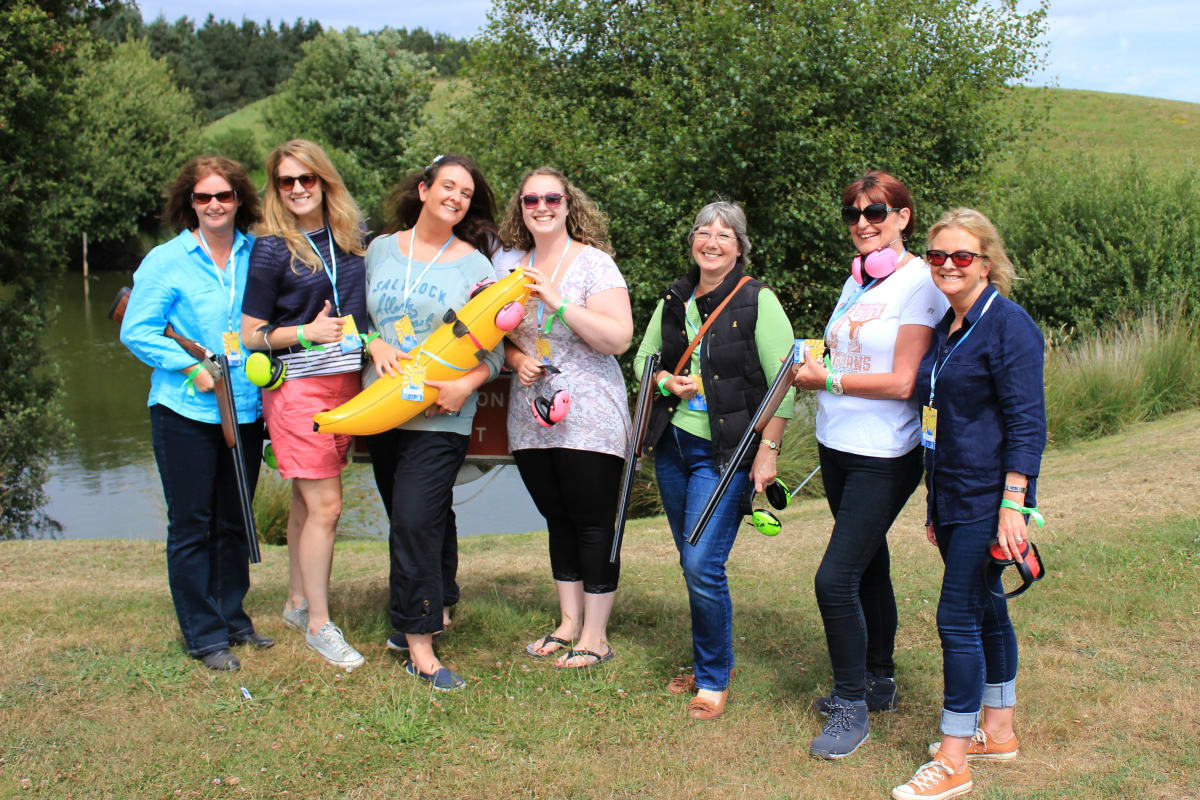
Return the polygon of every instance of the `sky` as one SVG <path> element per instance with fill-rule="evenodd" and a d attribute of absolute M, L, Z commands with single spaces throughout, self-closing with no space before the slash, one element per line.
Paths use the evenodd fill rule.
<path fill-rule="evenodd" d="M 1048 59 L 1046 69 L 1031 79 L 1030 84 L 1133 94 L 1200 103 L 1200 45 L 1200 0 L 1131 3 L 1126 0 L 1051 0 L 1048 30 Z M 186 15 L 200 22 L 209 14 L 239 22 L 244 16 L 257 21 L 303 18 L 319 20 L 325 27 L 370 30 L 385 27 L 423 28 L 462 37 L 474 35 L 485 22 L 491 0 L 340 0 L 334 4 L 324 0 L 200 0 L 139 0 L 143 15 L 148 21 L 162 14 L 170 21 Z M 1037 5 L 1029 0 L 1020 0 L 1019 5 L 1025 11 Z"/>

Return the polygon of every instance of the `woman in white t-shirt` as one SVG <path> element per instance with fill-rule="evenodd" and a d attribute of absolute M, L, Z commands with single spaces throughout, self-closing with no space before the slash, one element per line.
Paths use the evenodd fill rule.
<path fill-rule="evenodd" d="M 919 483 L 922 473 L 918 403 L 912 398 L 917 369 L 948 304 L 932 282 L 927 264 L 905 248 L 915 222 L 911 196 L 903 184 L 887 172 L 870 171 L 844 189 L 842 215 L 858 253 L 824 333 L 827 356 L 809 350 L 794 385 L 819 392 L 816 428 L 823 480 L 835 525 L 814 582 L 826 633 L 834 680 L 832 693 L 813 702 L 814 709 L 829 719 L 809 751 L 817 757 L 840 758 L 854 752 L 868 736 L 868 711 L 893 710 L 897 703 L 893 656 L 897 618 L 886 540 L 888 529 Z"/>

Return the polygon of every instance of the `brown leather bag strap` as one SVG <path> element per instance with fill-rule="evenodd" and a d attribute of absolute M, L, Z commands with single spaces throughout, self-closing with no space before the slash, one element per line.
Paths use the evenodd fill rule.
<path fill-rule="evenodd" d="M 704 335 L 716 319 L 730 302 L 734 296 L 745 284 L 751 280 L 751 276 L 743 276 L 733 289 L 708 317 L 690 343 L 673 372 L 674 375 L 678 375 L 688 361 Z"/>

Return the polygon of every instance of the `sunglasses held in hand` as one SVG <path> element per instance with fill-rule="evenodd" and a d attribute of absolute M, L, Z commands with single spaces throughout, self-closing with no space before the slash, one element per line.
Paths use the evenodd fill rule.
<path fill-rule="evenodd" d="M 928 264 L 935 267 L 943 266 L 949 258 L 955 267 L 965 268 L 971 265 L 976 257 L 986 259 L 986 255 L 969 251 L 962 250 L 949 253 L 939 250 L 926 250 L 925 259 Z"/>
<path fill-rule="evenodd" d="M 290 176 L 280 175 L 276 177 L 276 184 L 278 188 L 283 191 L 290 191 L 297 180 L 303 189 L 311 189 L 316 183 L 318 179 L 314 173 L 305 173 L 297 176 Z"/>
<path fill-rule="evenodd" d="M 900 212 L 901 208 L 892 208 L 881 202 L 868 204 L 863 210 L 853 206 L 843 207 L 841 214 L 843 222 L 850 227 L 859 223 L 860 216 L 865 217 L 869 224 L 878 224 L 884 221 L 889 213 Z"/>

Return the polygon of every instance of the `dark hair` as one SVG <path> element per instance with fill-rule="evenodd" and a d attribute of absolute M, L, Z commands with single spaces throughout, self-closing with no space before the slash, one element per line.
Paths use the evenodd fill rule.
<path fill-rule="evenodd" d="M 413 227 L 419 218 L 423 205 L 419 196 L 418 188 L 422 183 L 427 187 L 431 186 L 442 168 L 451 165 L 460 166 L 470 174 L 474 183 L 474 190 L 466 215 L 453 229 L 454 234 L 490 258 L 500 244 L 495 220 L 496 208 L 493 193 L 478 167 L 467 157 L 452 153 L 439 156 L 429 165 L 406 176 L 385 202 L 385 214 L 389 222 L 384 233 L 393 233 Z"/>
<path fill-rule="evenodd" d="M 260 219 L 259 202 L 258 197 L 244 167 L 238 162 L 216 155 L 197 156 L 186 163 L 175 180 L 164 192 L 166 202 L 163 213 L 163 220 L 177 232 L 198 227 L 199 221 L 191 202 L 191 197 L 196 183 L 211 175 L 218 175 L 228 182 L 241 202 L 235 215 L 235 227 L 244 233 Z"/>
<path fill-rule="evenodd" d="M 900 233 L 905 243 L 909 240 L 915 227 L 916 217 L 911 195 L 903 183 L 890 174 L 881 170 L 869 170 L 861 177 L 844 188 L 842 195 L 843 206 L 852 206 L 859 195 L 864 195 L 874 202 L 883 202 L 893 208 L 907 208 L 910 212 L 909 222 Z"/>

